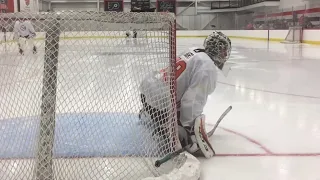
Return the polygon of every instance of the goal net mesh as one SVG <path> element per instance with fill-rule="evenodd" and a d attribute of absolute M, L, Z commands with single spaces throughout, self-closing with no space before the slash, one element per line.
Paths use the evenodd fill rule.
<path fill-rule="evenodd" d="M 156 160 L 180 148 L 177 136 L 177 120 L 175 103 L 175 19 L 172 14 L 162 13 L 70 12 L 55 13 L 28 13 L 0 14 L 1 29 L 0 42 L 0 179 L 73 180 L 136 179 L 170 177 L 177 180 L 187 174 L 190 179 L 198 179 L 197 161 L 190 154 L 183 153 L 157 168 L 154 164 Z M 161 84 L 152 100 L 161 102 L 167 113 L 154 115 L 164 117 L 158 122 L 142 122 L 138 115 L 142 107 L 140 97 L 139 86 L 143 79 L 151 73 L 165 68 L 168 70 L 167 83 Z M 35 40 L 24 38 L 14 39 L 14 24 L 18 20 L 31 22 L 36 32 Z M 126 33 L 135 30 L 138 34 L 138 38 L 126 38 Z M 196 163 L 187 167 L 182 174 L 178 173 L 190 162 Z M 23 56 L 19 52 L 18 41 L 23 52 Z M 38 49 L 34 55 L 33 45 Z"/>
<path fill-rule="evenodd" d="M 296 26 L 292 27 L 289 27 L 289 30 L 287 35 L 285 39 L 282 43 L 296 44 L 301 43 L 302 43 L 302 40 L 303 30 L 301 26 Z"/>

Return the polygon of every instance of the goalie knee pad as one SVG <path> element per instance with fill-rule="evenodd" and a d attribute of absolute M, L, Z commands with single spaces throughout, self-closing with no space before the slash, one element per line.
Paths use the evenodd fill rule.
<path fill-rule="evenodd" d="M 183 148 L 184 146 L 189 153 L 194 153 L 198 151 L 199 149 L 199 147 L 197 143 L 195 135 L 192 129 L 193 128 L 187 127 L 183 127 L 179 125 L 178 128 L 179 140 Z"/>
<path fill-rule="evenodd" d="M 140 110 L 139 117 L 140 121 L 144 124 L 148 124 L 154 128 L 154 133 L 161 135 L 166 134 L 168 130 L 168 126 L 167 128 L 170 118 L 169 120 L 169 115 L 168 111 L 164 110 L 160 110 L 154 107 L 153 107 L 146 102 L 146 99 L 144 94 L 141 94 L 141 102 L 143 106 L 144 107 Z"/>
<path fill-rule="evenodd" d="M 180 126 L 178 126 L 178 132 L 179 140 L 181 144 L 182 147 L 186 147 L 187 146 L 191 144 L 189 143 L 193 143 L 189 140 L 191 140 L 190 137 L 189 133 L 188 133 L 184 127 Z"/>
<path fill-rule="evenodd" d="M 198 151 L 200 150 L 198 149 L 200 149 L 196 139 L 195 135 L 192 135 L 190 136 L 191 142 L 190 144 L 186 146 L 186 150 L 190 153 L 192 154 Z"/>

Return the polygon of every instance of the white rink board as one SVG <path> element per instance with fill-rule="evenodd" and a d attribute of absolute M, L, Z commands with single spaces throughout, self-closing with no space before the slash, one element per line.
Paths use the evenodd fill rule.
<path fill-rule="evenodd" d="M 267 30 L 219 30 L 228 36 L 236 38 L 268 40 L 269 37 L 270 40 L 281 41 L 285 39 L 288 32 L 288 30 L 269 30 L 269 35 Z M 125 31 L 94 31 L 78 32 L 62 32 L 60 35 L 61 38 L 66 38 L 70 39 L 75 38 L 121 38 L 125 37 Z M 213 30 L 200 30 L 196 31 L 190 30 L 185 30 L 183 31 L 176 31 L 176 35 L 178 38 L 199 37 L 203 38 L 209 35 Z M 307 29 L 303 31 L 303 40 L 307 43 L 313 42 L 318 45 L 320 41 L 319 30 L 315 29 L 309 30 Z M 146 37 L 155 38 L 161 36 L 161 38 L 168 37 L 168 32 L 163 31 L 142 31 L 139 33 L 138 31 L 138 36 L 142 37 Z M 7 42 L 13 40 L 13 33 L 7 32 L 5 36 L 4 33 L 0 32 L 0 42 L 4 42 L 5 37 Z M 38 32 L 36 39 L 43 39 L 45 36 L 45 32 Z"/>
<path fill-rule="evenodd" d="M 64 39 L 64 38 L 68 39 L 77 38 L 124 38 L 126 34 L 126 31 L 75 31 L 73 32 L 61 32 L 60 34 L 60 38 Z M 153 37 L 160 37 L 161 35 L 161 39 L 168 37 L 168 31 L 138 31 L 138 38 L 143 38 L 148 37 L 152 38 Z M 5 32 L 7 33 L 0 32 L 0 41 L 4 42 L 5 41 L 12 41 L 14 38 L 14 33 L 12 32 Z M 42 41 L 45 37 L 45 32 L 36 32 L 36 36 L 35 39 L 42 39 Z M 132 32 L 131 30 L 131 34 L 132 36 Z"/>

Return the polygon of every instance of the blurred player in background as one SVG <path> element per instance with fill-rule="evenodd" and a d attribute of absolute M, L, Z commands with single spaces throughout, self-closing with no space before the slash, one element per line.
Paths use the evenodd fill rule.
<path fill-rule="evenodd" d="M 137 44 L 137 32 L 134 28 L 133 32 L 133 36 L 134 40 L 133 41 L 136 46 Z"/>
<path fill-rule="evenodd" d="M 130 41 L 131 34 L 129 30 L 127 30 L 125 34 L 126 38 L 125 36 L 126 40 L 126 43 L 127 45 L 130 44 L 131 40 Z"/>
<path fill-rule="evenodd" d="M 178 113 L 179 139 L 182 146 L 190 153 L 201 152 L 207 158 L 212 157 L 215 153 L 207 137 L 205 129 L 205 117 L 202 113 L 208 97 L 216 88 L 217 76 L 218 69 L 222 70 L 226 61 L 227 61 L 231 52 L 231 42 L 229 38 L 222 33 L 215 31 L 206 38 L 204 42 L 204 48 L 190 48 L 176 59 L 176 80 L 177 86 L 176 93 Z M 168 111 L 171 96 L 165 88 L 169 86 L 166 75 L 170 73 L 170 69 L 164 69 L 159 72 L 155 72 L 144 79 L 140 85 L 139 89 L 141 93 L 141 101 L 143 105 L 143 108 L 140 112 L 139 116 L 142 121 L 151 121 L 159 125 L 154 131 L 161 136 L 161 132 L 166 130 L 160 126 L 168 122 L 170 112 Z"/>
<path fill-rule="evenodd" d="M 133 38 L 137 38 L 137 32 L 134 28 L 133 33 Z"/>
<path fill-rule="evenodd" d="M 132 36 L 134 44 L 136 45 L 137 43 L 137 32 L 134 28 L 132 32 L 133 33 L 131 37 L 131 34 L 129 30 L 127 30 L 125 36 L 126 34 L 126 44 L 130 44 L 131 43 L 131 39 L 130 39 Z"/>
<path fill-rule="evenodd" d="M 132 34 L 132 36 L 131 35 L 130 30 L 127 30 L 125 35 L 126 37 L 126 43 L 129 44 L 131 43 L 131 38 L 130 40 L 131 36 L 133 39 L 133 42 L 136 46 L 138 42 L 137 40 L 138 36 L 137 30 L 135 29 L 133 29 Z M 129 12 L 134 12 L 138 13 L 143 12 L 155 12 L 156 8 L 143 9 L 135 7 Z"/>
<path fill-rule="evenodd" d="M 19 19 L 19 20 L 15 22 L 14 29 L 14 41 L 15 39 L 18 43 L 19 49 L 19 53 L 23 55 L 27 47 L 27 44 L 30 48 L 32 46 L 33 55 L 37 53 L 37 49 L 35 45 L 34 44 L 34 39 L 36 36 L 35 30 L 30 21 Z"/>

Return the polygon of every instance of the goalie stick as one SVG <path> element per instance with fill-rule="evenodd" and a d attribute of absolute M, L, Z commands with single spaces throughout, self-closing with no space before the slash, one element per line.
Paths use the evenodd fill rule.
<path fill-rule="evenodd" d="M 158 167 L 159 167 L 164 163 L 170 160 L 171 159 L 172 159 L 181 153 L 185 151 L 187 146 L 186 146 L 182 148 L 172 153 L 171 153 L 160 159 L 155 162 L 155 166 Z M 221 122 L 228 113 L 232 110 L 232 106 L 229 106 L 223 113 L 219 118 L 215 124 L 215 125 L 212 130 L 210 130 L 207 134 L 208 137 L 210 138 L 214 133 Z"/>
<path fill-rule="evenodd" d="M 220 123 L 228 113 L 232 110 L 232 106 L 229 106 L 220 117 L 215 124 L 215 125 L 212 130 L 210 130 L 207 134 L 208 137 L 211 137 L 212 136 L 219 125 Z"/>

